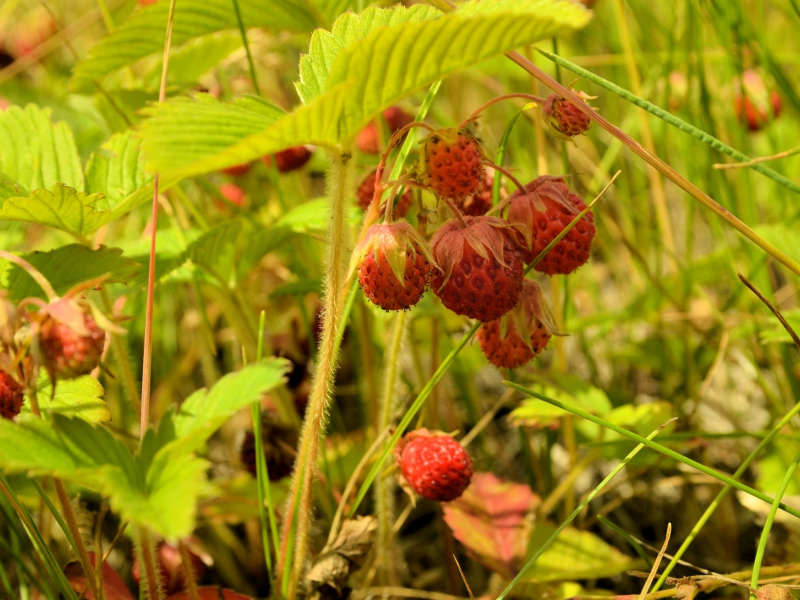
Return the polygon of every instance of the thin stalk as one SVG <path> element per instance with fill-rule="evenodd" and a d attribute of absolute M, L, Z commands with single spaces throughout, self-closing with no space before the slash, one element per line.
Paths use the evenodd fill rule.
<path fill-rule="evenodd" d="M 550 537 L 539 549 L 497 598 L 497 600 L 503 600 L 511 591 L 538 559 L 552 544 L 563 529 L 567 527 L 594 498 L 622 469 L 632 459 L 643 449 L 646 444 L 640 442 L 603 480 L 599 485 L 592 490 Z M 642 438 L 648 441 L 652 440 L 663 428 L 666 424 L 651 433 L 647 438 Z"/>
<path fill-rule="evenodd" d="M 772 169 L 754 161 L 748 156 L 723 142 L 715 137 L 625 89 L 559 56 L 537 47 L 537 51 L 552 61 L 572 71 L 578 75 L 615 94 L 661 119 L 684 132 L 707 144 L 716 150 L 733 158 L 743 163 L 749 163 L 748 166 L 800 195 L 800 186 Z"/>
<path fill-rule="evenodd" d="M 150 539 L 148 531 L 144 528 L 139 528 L 138 542 L 140 547 L 141 562 L 144 566 L 145 583 L 141 590 L 146 592 L 146 597 L 150 600 L 163 600 L 164 596 L 159 575 L 155 567 L 154 546 Z"/>
<path fill-rule="evenodd" d="M 759 542 L 752 572 L 751 581 L 750 585 L 751 589 L 750 595 L 751 599 L 755 599 L 755 595 L 754 590 L 758 588 L 759 573 L 763 560 L 770 531 L 782 498 L 789 484 L 792 480 L 800 462 L 800 450 L 796 455 L 790 467 L 786 472 L 783 480 L 775 496 L 763 528 Z"/>
<path fill-rule="evenodd" d="M 293 505 L 299 493 L 299 510 L 297 517 L 294 558 L 291 569 L 285 569 L 284 574 L 291 572 L 287 590 L 287 600 L 295 600 L 305 564 L 308 532 L 312 519 L 311 504 L 314 468 L 324 427 L 325 413 L 332 388 L 338 350 L 337 340 L 341 313 L 342 296 L 340 292 L 344 278 L 343 251 L 345 243 L 344 208 L 350 191 L 354 162 L 349 150 L 343 149 L 332 156 L 330 193 L 331 197 L 331 225 L 329 233 L 329 253 L 325 286 L 325 305 L 323 319 L 323 328 L 316 374 L 312 387 L 307 414 L 300 440 L 298 458 L 296 462 L 292 493 L 289 500 Z"/>
<path fill-rule="evenodd" d="M 237 22 L 248 62 L 249 68 L 254 89 L 257 95 L 261 97 L 261 94 L 258 83 L 253 59 L 248 42 L 244 23 L 242 18 L 238 0 L 232 0 L 236 14 Z"/>
<path fill-rule="evenodd" d="M 149 421 L 152 367 L 152 343 L 155 273 L 156 245 L 159 186 L 159 172 L 154 175 L 153 188 L 152 214 L 151 219 L 152 223 L 146 308 L 144 342 L 141 404 L 140 415 L 140 436 L 144 437 Z M 176 0 L 171 0 L 166 33 L 161 82 L 159 93 L 159 103 L 164 102 L 166 95 L 166 88 Z"/>
<path fill-rule="evenodd" d="M 20 257 L 4 250 L 0 250 L 0 257 L 15 264 L 27 272 L 42 289 L 48 298 L 48 301 L 52 302 L 59 298 L 52 286 L 42 273 L 40 272 L 27 261 Z"/>
<path fill-rule="evenodd" d="M 606 518 L 601 515 L 597 515 L 598 522 L 599 521 L 617 533 L 625 539 L 650 568 L 652 568 L 652 561 L 646 553 L 639 542 L 624 530 Z"/>
<path fill-rule="evenodd" d="M 122 373 L 122 377 L 131 400 L 137 412 L 141 411 L 141 401 L 134 377 L 133 371 L 125 345 L 123 337 L 118 334 L 112 333 L 112 345 L 114 349 L 119 369 Z M 106 288 L 102 286 L 101 293 L 101 298 L 106 314 L 112 314 L 113 308 L 110 297 Z"/>
<path fill-rule="evenodd" d="M 513 93 L 503 95 L 493 98 L 474 111 L 471 115 L 462 121 L 458 128 L 461 129 L 478 118 L 483 111 L 494 104 L 507 99 L 520 98 L 526 99 L 540 105 L 544 103 L 545 99 L 530 94 L 522 93 Z"/>
<path fill-rule="evenodd" d="M 512 130 L 518 119 L 525 111 L 529 109 L 530 105 L 526 105 L 517 111 L 508 122 L 501 137 L 496 154 L 495 163 L 500 166 L 504 165 L 507 144 Z M 492 204 L 495 205 L 499 203 L 502 177 L 502 172 L 496 171 L 494 177 L 492 189 Z"/>
<path fill-rule="evenodd" d="M 59 478 L 53 478 L 54 485 L 66 520 L 66 523 L 71 534 L 73 546 L 77 553 L 82 566 L 86 575 L 89 586 L 95 598 L 100 598 L 97 582 L 92 564 L 85 545 L 82 538 L 63 483 Z"/>
<path fill-rule="evenodd" d="M 582 410 L 505 380 L 505 384 L 527 395 L 544 401 L 552 405 L 602 426 L 639 443 L 643 443 L 647 446 L 679 462 L 684 464 L 765 502 L 772 503 L 774 498 L 737 481 L 732 478 L 682 455 L 666 447 L 646 439 L 636 434 L 596 416 L 590 414 Z M 780 502 L 779 507 L 787 513 L 800 518 L 800 512 Z"/>
<path fill-rule="evenodd" d="M 179 541 L 179 550 L 188 594 L 190 600 L 200 600 L 197 585 L 195 579 L 195 575 L 190 554 L 183 541 Z"/>
<path fill-rule="evenodd" d="M 36 489 L 40 496 L 58 524 L 67 539 L 68 543 L 74 548 L 76 548 L 72 534 L 68 526 L 59 513 L 57 509 L 47 493 L 35 477 L 30 477 L 29 480 Z"/>

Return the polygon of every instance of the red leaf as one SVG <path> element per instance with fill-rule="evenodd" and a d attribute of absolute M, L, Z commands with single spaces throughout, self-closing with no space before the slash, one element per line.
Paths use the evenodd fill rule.
<path fill-rule="evenodd" d="M 532 525 L 529 515 L 541 500 L 527 486 L 501 480 L 491 473 L 475 473 L 470 486 L 460 498 L 443 506 L 444 518 L 456 538 L 470 550 L 473 555 L 490 569 L 506 577 L 513 577 L 518 571 L 525 556 Z"/>
<path fill-rule="evenodd" d="M 134 598 L 120 577 L 112 567 L 107 562 L 102 564 L 102 586 L 105 594 L 106 600 L 134 600 Z M 66 565 L 64 571 L 68 581 L 72 588 L 79 594 L 87 587 L 88 582 L 80 563 L 73 562 Z M 95 598 L 91 590 L 87 590 L 85 597 L 88 600 L 94 600 Z M 95 552 L 89 552 L 89 557 L 93 567 L 95 564 Z"/>
<path fill-rule="evenodd" d="M 251 600 L 250 597 L 237 593 L 231 590 L 220 588 L 216 586 L 198 587 L 198 596 L 199 600 Z M 193 600 L 188 591 L 183 591 L 169 596 L 168 600 Z"/>

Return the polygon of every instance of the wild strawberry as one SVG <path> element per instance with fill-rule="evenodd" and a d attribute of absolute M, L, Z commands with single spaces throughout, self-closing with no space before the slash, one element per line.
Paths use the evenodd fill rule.
<path fill-rule="evenodd" d="M 427 243 L 407 222 L 374 225 L 368 229 L 363 241 L 358 244 L 352 256 L 350 268 L 351 275 L 357 268 L 360 285 L 370 301 L 385 310 L 404 310 L 416 304 L 422 296 L 427 286 L 434 261 Z"/>
<path fill-rule="evenodd" d="M 44 366 L 52 378 L 70 379 L 90 373 L 99 363 L 104 348 L 105 332 L 97 323 L 91 313 L 73 302 L 79 314 L 71 311 L 70 314 L 54 316 L 52 311 L 40 324 L 40 345 Z M 62 299 L 62 303 L 67 301 Z"/>
<path fill-rule="evenodd" d="M 465 449 L 455 440 L 446 434 L 431 432 L 424 428 L 406 434 L 395 450 L 395 460 L 401 470 L 403 479 L 415 492 L 424 498 L 435 501 L 447 502 L 457 499 L 469 485 L 473 472 L 472 459 Z"/>
<path fill-rule="evenodd" d="M 484 181 L 480 190 L 464 201 L 461 207 L 461 211 L 464 215 L 473 216 L 479 216 L 484 215 L 492 208 L 494 175 L 489 169 L 486 169 L 484 175 Z"/>
<path fill-rule="evenodd" d="M 526 264 L 532 262 L 586 206 L 580 197 L 571 191 L 562 178 L 543 176 L 536 179 L 525 186 L 525 192 L 518 190 L 512 194 L 508 212 L 508 221 L 522 232 L 525 242 L 522 255 Z M 588 261 L 592 240 L 595 234 L 594 215 L 590 211 L 555 245 L 535 267 L 536 270 L 549 275 L 558 274 L 569 274 Z"/>
<path fill-rule="evenodd" d="M 251 167 L 251 163 L 241 163 L 243 164 L 234 165 L 230 167 L 223 169 L 222 172 L 230 176 L 235 177 L 239 177 L 245 175 L 250 171 Z"/>
<path fill-rule="evenodd" d="M 22 386 L 6 371 L 0 370 L 0 417 L 11 420 L 15 418 L 20 413 L 24 400 L 24 391 Z"/>
<path fill-rule="evenodd" d="M 542 117 L 549 133 L 561 139 L 570 140 L 575 136 L 585 133 L 591 127 L 591 119 L 581 111 L 570 101 L 554 93 L 546 98 L 542 110 Z M 581 92 L 574 92 L 584 100 L 591 98 Z"/>
<path fill-rule="evenodd" d="M 310 160 L 312 153 L 309 149 L 304 146 L 296 146 L 274 153 L 275 160 L 275 164 L 279 172 L 283 173 L 292 171 L 301 168 Z M 272 164 L 272 160 L 271 155 L 265 155 L 263 160 L 268 166 Z"/>
<path fill-rule="evenodd" d="M 290 475 L 293 469 L 295 458 L 295 449 L 298 442 L 297 431 L 278 422 L 266 412 L 261 416 L 262 428 L 262 436 L 265 460 L 270 481 L 278 481 Z M 255 438 L 253 432 L 246 432 L 240 451 L 240 458 L 243 465 L 253 476 L 257 475 Z"/>
<path fill-rule="evenodd" d="M 748 70 L 743 73 L 741 83 L 737 82 L 737 87 L 744 89 L 744 98 L 740 93 L 736 94 L 734 101 L 734 109 L 739 121 L 747 125 L 749 130 L 755 132 L 763 128 L 769 122 L 771 112 L 771 118 L 778 118 L 782 108 L 782 100 L 776 91 L 768 91 L 764 79 L 757 71 Z"/>
<path fill-rule="evenodd" d="M 539 286 L 533 281 L 526 279 L 523 284 L 523 289 L 519 303 L 506 317 L 484 324 L 478 329 L 477 338 L 483 353 L 491 363 L 500 368 L 517 368 L 530 361 L 545 348 L 552 334 L 555 330 L 549 309 L 544 301 Z"/>
<path fill-rule="evenodd" d="M 375 176 L 376 170 L 372 170 L 366 177 L 359 186 L 356 193 L 357 201 L 358 206 L 364 211 L 368 210 L 373 198 L 375 187 Z M 413 202 L 413 197 L 410 189 L 408 187 L 398 201 L 397 199 L 393 211 L 393 216 L 397 218 L 404 218 Z M 385 211 L 385 201 L 378 207 L 381 214 Z"/>
<path fill-rule="evenodd" d="M 244 189 L 237 185 L 232 183 L 223 183 L 219 189 L 220 193 L 231 203 L 238 207 L 242 207 L 244 203 L 245 193 Z M 218 204 L 219 208 L 224 208 L 224 204 L 220 202 Z"/>
<path fill-rule="evenodd" d="M 436 273 L 432 285 L 434 291 L 442 300 L 445 306 L 453 312 L 486 322 L 498 319 L 516 305 L 522 288 L 523 272 L 522 261 L 518 249 L 520 239 L 517 232 L 504 220 L 496 217 L 481 216 L 450 220 L 436 232 L 431 241 L 434 257 L 442 271 Z"/>
<path fill-rule="evenodd" d="M 376 154 L 380 153 L 378 129 L 376 124 L 373 120 L 359 132 L 356 138 L 356 145 L 360 151 L 367 153 Z M 390 134 L 394 133 L 415 120 L 411 115 L 398 107 L 394 106 L 383 111 L 382 114 L 387 123 Z"/>
<path fill-rule="evenodd" d="M 450 129 L 442 129 L 431 133 L 424 143 L 422 171 L 427 185 L 437 196 L 449 199 L 459 204 L 479 191 L 484 180 L 483 154 L 479 142 L 464 130 Z"/>

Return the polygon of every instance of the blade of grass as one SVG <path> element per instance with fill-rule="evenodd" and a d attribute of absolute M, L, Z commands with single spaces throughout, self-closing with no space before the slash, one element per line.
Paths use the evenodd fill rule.
<path fill-rule="evenodd" d="M 232 0 L 236 15 L 237 21 L 243 44 L 248 62 L 250 72 L 253 86 L 255 91 L 258 96 L 261 96 L 261 94 L 258 83 L 253 59 L 248 42 L 245 28 L 240 9 L 238 0 Z"/>
<path fill-rule="evenodd" d="M 596 416 L 590 414 L 580 409 L 566 404 L 557 400 L 528 389 L 509 381 L 503 383 L 529 396 L 543 401 L 602 426 L 639 443 L 643 443 L 647 446 L 679 462 L 695 469 L 735 488 L 765 502 L 773 503 L 773 498 L 734 479 L 684 456 L 675 451 L 656 443 Z M 779 507 L 787 513 L 800 518 L 800 511 L 781 503 Z"/>
<path fill-rule="evenodd" d="M 603 524 L 617 533 L 627 541 L 636 552 L 645 562 L 649 568 L 652 568 L 653 563 L 640 544 L 629 534 L 620 527 L 601 515 L 597 515 L 598 520 Z"/>
<path fill-rule="evenodd" d="M 598 486 L 594 488 L 572 512 L 568 518 L 563 522 L 520 571 L 517 575 L 500 594 L 496 600 L 503 600 L 523 577 L 528 570 L 532 567 L 543 553 L 551 546 L 558 536 L 580 513 L 609 482 L 624 468 L 626 464 L 640 452 L 646 444 L 640 443 L 604 478 Z M 666 425 L 666 423 L 658 429 L 652 432 L 647 438 L 642 438 L 648 441 L 655 437 Z"/>

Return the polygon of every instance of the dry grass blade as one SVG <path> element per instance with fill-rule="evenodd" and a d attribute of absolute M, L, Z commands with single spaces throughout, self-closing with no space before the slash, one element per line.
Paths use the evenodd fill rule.
<path fill-rule="evenodd" d="M 751 282 L 740 273 L 737 275 L 743 283 L 770 309 L 791 337 L 800 350 L 800 338 L 794 330 L 789 324 L 780 312 L 764 295 L 759 292 Z"/>
<path fill-rule="evenodd" d="M 644 600 L 652 584 L 664 555 L 671 536 L 671 530 L 672 528 L 671 523 L 668 523 L 664 542 L 650 572 L 638 600 Z"/>

